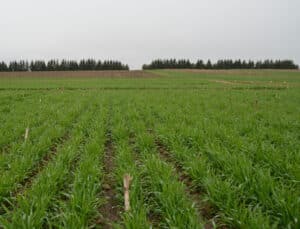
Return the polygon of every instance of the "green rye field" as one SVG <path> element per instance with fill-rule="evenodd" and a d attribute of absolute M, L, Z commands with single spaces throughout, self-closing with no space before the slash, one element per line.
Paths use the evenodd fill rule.
<path fill-rule="evenodd" d="M 247 70 L 217 71 L 183 70 L 157 70 L 153 71 L 93 72 L 0 73 L 0 228 L 18 229 L 45 228 L 248 228 L 300 228 L 300 71 Z M 125 212 L 123 180 L 125 173 L 132 177 L 129 191 L 131 209 Z"/>

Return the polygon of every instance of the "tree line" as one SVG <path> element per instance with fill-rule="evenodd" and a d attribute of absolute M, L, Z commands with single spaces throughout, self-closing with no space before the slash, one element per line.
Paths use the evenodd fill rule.
<path fill-rule="evenodd" d="M 218 62 L 213 63 L 209 60 L 205 62 L 202 60 L 198 60 L 194 63 L 187 59 L 182 59 L 178 60 L 174 59 L 158 59 L 153 61 L 149 64 L 144 64 L 143 67 L 144 70 L 149 69 L 207 69 L 299 69 L 299 66 L 295 64 L 292 60 L 274 60 L 268 59 L 263 61 L 241 60 L 240 59 L 236 60 L 227 59 L 221 60 L 216 61 Z"/>
<path fill-rule="evenodd" d="M 4 62 L 5 61 L 0 62 L 0 72 L 6 72 L 27 71 L 64 71 L 99 70 L 129 70 L 129 66 L 121 63 L 120 61 L 107 60 L 103 61 L 91 59 L 83 59 L 79 61 L 71 60 L 61 60 L 61 61 L 52 59 L 47 62 L 43 60 L 36 60 L 28 62 L 23 60 L 19 61 L 12 61 L 8 63 Z"/>

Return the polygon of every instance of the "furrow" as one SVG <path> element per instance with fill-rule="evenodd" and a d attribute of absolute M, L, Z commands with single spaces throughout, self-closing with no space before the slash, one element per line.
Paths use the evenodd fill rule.
<path fill-rule="evenodd" d="M 53 202 L 59 194 L 64 188 L 70 177 L 70 170 L 76 166 L 75 164 L 77 159 L 80 154 L 80 150 L 84 143 L 85 132 L 89 127 L 90 120 L 93 113 L 91 110 L 82 116 L 80 121 L 72 132 L 72 138 L 61 148 L 57 154 L 56 160 L 51 161 L 45 169 L 41 171 L 29 188 L 25 190 L 22 196 L 18 196 L 13 211 L 8 210 L 4 215 L 0 216 L 0 226 L 7 228 L 36 228 L 47 227 L 49 224 L 49 215 L 48 211 L 52 206 Z"/>
<path fill-rule="evenodd" d="M 78 124 L 78 122 L 80 115 L 80 111 L 77 111 L 76 116 L 71 116 L 70 120 L 69 127 L 62 127 L 54 129 L 50 129 L 42 135 L 39 142 L 31 147 L 24 149 L 23 155 L 18 155 L 17 159 L 11 162 L 11 169 L 6 171 L 1 175 L 2 179 L 0 181 L 0 203 L 5 202 L 10 202 L 11 197 L 12 197 L 23 189 L 26 189 L 26 186 L 30 186 L 31 182 L 42 169 L 45 168 L 48 163 L 51 159 L 56 153 L 58 144 L 66 142 L 71 134 L 71 130 L 74 123 Z M 56 144 L 53 144 L 52 141 L 56 141 Z"/>
<path fill-rule="evenodd" d="M 221 225 L 217 222 L 216 223 L 216 218 L 214 215 L 214 211 L 215 211 L 212 206 L 205 202 L 201 197 L 203 195 L 202 191 L 193 184 L 193 181 L 191 177 L 187 174 L 179 163 L 174 160 L 165 145 L 157 138 L 155 141 L 156 147 L 160 157 L 163 161 L 165 161 L 173 167 L 179 179 L 179 182 L 182 182 L 185 186 L 185 190 L 190 199 L 194 202 L 194 206 L 197 210 L 200 217 L 201 219 L 205 218 L 206 222 L 204 226 L 206 229 L 213 228 L 217 225 Z M 225 227 L 227 226 L 223 225 L 222 226 L 218 226 L 218 228 L 227 228 Z"/>
<path fill-rule="evenodd" d="M 120 221 L 120 217 L 121 207 L 119 206 L 119 202 L 117 196 L 116 185 L 116 181 L 114 176 L 115 164 L 115 147 L 113 143 L 111 128 L 111 120 L 109 120 L 106 134 L 106 138 L 104 154 L 104 166 L 103 170 L 104 174 L 103 181 L 103 186 L 102 184 L 103 191 L 102 195 L 104 199 L 105 203 L 100 207 L 100 217 L 97 221 L 97 224 L 101 225 L 103 229 L 104 228 L 113 228 L 113 225 Z M 111 108 L 109 112 L 111 115 Z"/>
<path fill-rule="evenodd" d="M 19 187 L 13 194 L 12 196 L 22 195 L 22 194 L 24 191 L 26 189 L 31 186 L 31 185 L 33 181 L 37 176 L 50 162 L 54 160 L 54 159 L 57 155 L 58 149 L 58 147 L 62 147 L 60 146 L 65 144 L 64 143 L 70 139 L 70 133 L 68 130 L 63 137 L 59 138 L 55 144 L 50 147 L 50 149 L 49 153 L 45 154 L 43 157 L 28 174 L 24 180 L 20 182 Z"/>

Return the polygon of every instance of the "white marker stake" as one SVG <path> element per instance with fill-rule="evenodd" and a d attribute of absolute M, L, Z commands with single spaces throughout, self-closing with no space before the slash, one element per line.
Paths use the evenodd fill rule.
<path fill-rule="evenodd" d="M 129 191 L 130 183 L 132 179 L 132 178 L 129 174 L 125 174 L 123 178 L 124 188 L 124 197 L 125 211 L 129 211 L 130 210 L 130 206 Z"/>
<path fill-rule="evenodd" d="M 26 143 L 29 133 L 29 127 L 27 127 L 25 131 L 25 134 L 24 139 Z"/>

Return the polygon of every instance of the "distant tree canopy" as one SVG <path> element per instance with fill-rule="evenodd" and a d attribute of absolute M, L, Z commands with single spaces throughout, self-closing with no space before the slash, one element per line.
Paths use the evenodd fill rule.
<path fill-rule="evenodd" d="M 178 60 L 174 59 L 159 59 L 153 60 L 148 66 L 147 64 L 143 65 L 143 69 L 192 69 L 190 68 L 199 69 L 298 69 L 299 67 L 291 60 L 270 60 L 258 61 L 246 60 L 233 60 L 229 59 L 219 60 L 215 63 L 212 63 L 209 59 L 206 63 L 202 60 L 195 61 L 197 63 L 192 63 L 187 59 L 182 59 Z"/>
<path fill-rule="evenodd" d="M 93 59 L 83 59 L 78 62 L 73 60 L 61 60 L 61 61 L 53 59 L 46 62 L 43 60 L 37 60 L 29 62 L 21 60 L 22 61 L 12 61 L 8 63 L 8 64 L 4 62 L 0 62 L 0 72 L 4 72 L 27 71 L 65 71 L 98 70 L 129 70 L 129 66 L 123 64 L 119 61 L 115 61 L 109 60 L 101 61 L 99 60 L 97 61 Z"/>

